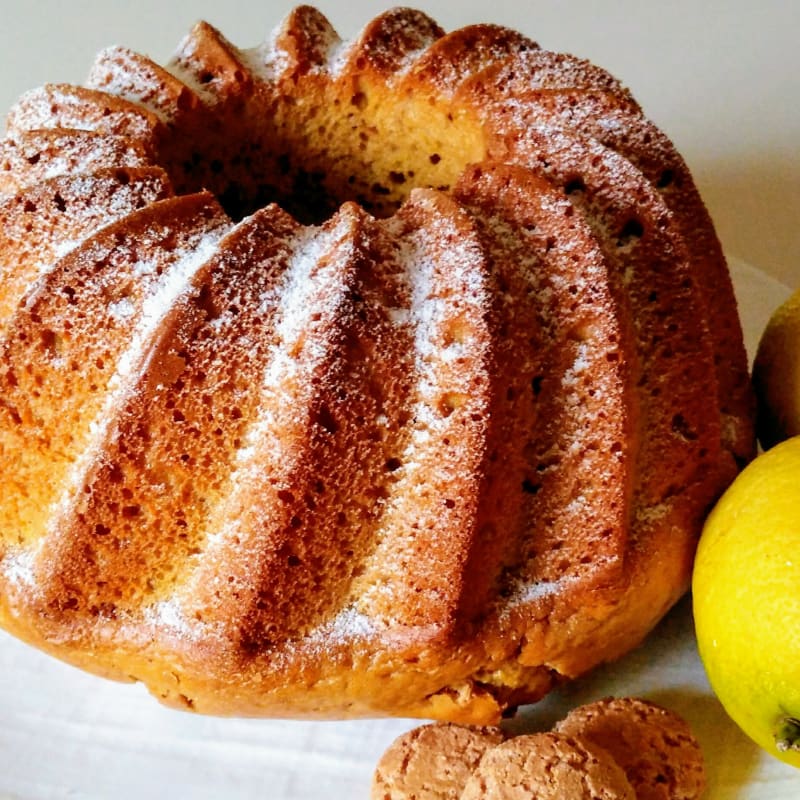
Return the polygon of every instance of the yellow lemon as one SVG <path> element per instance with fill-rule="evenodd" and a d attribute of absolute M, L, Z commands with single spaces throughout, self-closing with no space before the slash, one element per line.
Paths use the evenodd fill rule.
<path fill-rule="evenodd" d="M 752 739 L 775 756 L 800 768 L 800 435 L 782 443 L 757 458 L 740 474 L 710 514 L 699 543 L 693 578 L 693 603 L 699 649 L 710 683 L 729 715 Z"/>
<path fill-rule="evenodd" d="M 791 436 L 800 434 L 800 288 L 789 299 L 774 312 L 761 338 L 754 364 L 753 378 L 759 405 L 758 430 L 760 440 L 765 448 Z"/>

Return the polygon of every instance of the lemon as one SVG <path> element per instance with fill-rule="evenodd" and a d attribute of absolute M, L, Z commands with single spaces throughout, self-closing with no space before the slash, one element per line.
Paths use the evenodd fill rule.
<path fill-rule="evenodd" d="M 800 288 L 773 313 L 761 338 L 754 364 L 753 379 L 759 405 L 758 428 L 759 437 L 765 449 L 791 436 L 800 434 Z"/>
<path fill-rule="evenodd" d="M 800 435 L 783 442 L 754 460 L 737 478 L 710 514 L 700 540 L 693 577 L 693 602 L 698 646 L 711 686 L 734 721 L 758 744 L 780 759 L 800 768 L 800 491 Z"/>

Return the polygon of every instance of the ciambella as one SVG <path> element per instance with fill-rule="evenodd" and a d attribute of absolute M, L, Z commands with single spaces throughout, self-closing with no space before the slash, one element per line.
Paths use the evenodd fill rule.
<path fill-rule="evenodd" d="M 197 24 L 165 67 L 120 46 L 100 52 L 84 87 L 53 83 L 25 94 L 11 110 L 0 150 L 0 464 L 0 622 L 13 634 L 73 664 L 115 679 L 143 681 L 163 702 L 204 713 L 336 717 L 391 714 L 485 723 L 638 644 L 687 587 L 696 540 L 706 510 L 753 453 L 752 404 L 740 327 L 728 272 L 714 229 L 683 160 L 615 78 L 585 60 L 544 50 L 521 34 L 486 23 L 446 34 L 422 12 L 398 8 L 375 17 L 354 40 L 342 42 L 321 13 L 305 5 L 292 12 L 260 47 L 239 50 L 207 23 Z"/>

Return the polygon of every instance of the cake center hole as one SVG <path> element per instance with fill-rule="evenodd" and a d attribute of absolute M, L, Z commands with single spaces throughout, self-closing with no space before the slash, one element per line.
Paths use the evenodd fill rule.
<path fill-rule="evenodd" d="M 393 215 L 414 187 L 423 186 L 449 190 L 467 164 L 484 160 L 486 154 L 483 134 L 477 119 L 437 98 L 412 96 L 396 97 L 384 87 L 369 89 L 356 79 L 345 88 L 340 85 L 299 85 L 293 98 L 254 99 L 243 107 L 217 109 L 213 119 L 202 129 L 193 132 L 190 158 L 186 159 L 186 141 L 166 143 L 164 156 L 178 191 L 184 193 L 204 188 L 214 192 L 228 213 L 237 220 L 274 201 L 305 224 L 318 224 L 330 218 L 344 201 L 354 200 L 378 218 Z M 249 110 L 269 108 L 268 114 Z M 182 155 L 168 158 L 171 150 Z M 303 79 L 311 84 L 313 75 Z"/>

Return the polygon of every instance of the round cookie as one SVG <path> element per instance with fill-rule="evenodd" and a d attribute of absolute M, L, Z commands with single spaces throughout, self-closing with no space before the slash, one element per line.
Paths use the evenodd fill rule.
<path fill-rule="evenodd" d="M 575 709 L 563 720 L 556 725 L 556 730 L 564 734 L 580 738 L 609 752 L 625 772 L 639 800 L 695 800 L 702 795 L 706 781 L 702 752 L 686 721 L 673 712 L 647 701 L 635 698 L 607 698 Z"/>
<path fill-rule="evenodd" d="M 487 752 L 467 782 L 459 800 L 638 800 L 623 771 L 606 752 L 563 734 L 550 732 L 519 736 L 509 740 Z"/>
<path fill-rule="evenodd" d="M 467 780 L 486 752 L 503 741 L 504 736 L 500 728 L 465 726 L 447 723 L 435 723 L 418 727 L 398 737 L 383 754 L 374 774 L 371 792 L 371 800 L 457 800 Z"/>

